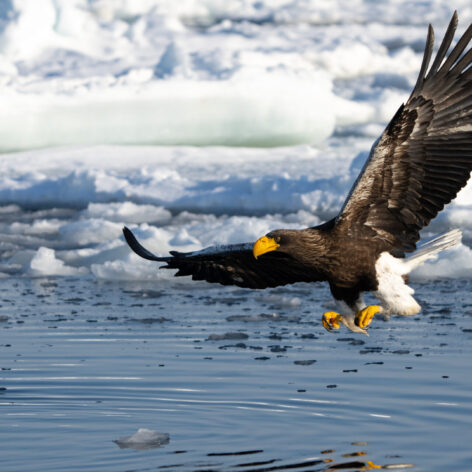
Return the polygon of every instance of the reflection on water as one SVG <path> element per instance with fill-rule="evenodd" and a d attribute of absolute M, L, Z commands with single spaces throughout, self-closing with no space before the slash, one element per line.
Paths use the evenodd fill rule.
<path fill-rule="evenodd" d="M 82 470 L 108 472 L 162 470 L 254 471 L 291 470 L 309 471 L 405 469 L 412 465 L 429 472 L 449 470 L 470 472 L 472 461 L 469 442 L 472 413 L 470 365 L 472 329 L 471 281 L 441 281 L 415 287 L 425 309 L 421 317 L 374 322 L 369 339 L 325 332 L 318 322 L 322 304 L 329 297 L 326 287 L 297 287 L 271 290 L 267 296 L 239 289 L 195 286 L 184 287 L 141 285 L 98 284 L 91 279 L 45 279 L 4 279 L 0 288 L 0 439 L 2 446 L 2 469 L 11 472 Z M 454 306 L 440 297 L 441 288 L 455 289 Z M 300 304 L 288 303 L 292 297 L 301 300 Z"/>
<path fill-rule="evenodd" d="M 304 459 L 297 462 L 291 462 L 281 459 L 257 460 L 259 455 L 265 452 L 262 450 L 245 451 L 216 453 L 208 453 L 207 457 L 213 457 L 226 458 L 230 456 L 248 456 L 246 461 L 233 464 L 231 468 L 236 470 L 240 469 L 249 472 L 262 472 L 292 470 L 308 470 L 323 472 L 328 472 L 337 470 L 356 471 L 364 471 L 378 469 L 404 469 L 413 467 L 413 464 L 388 464 L 380 465 L 376 464 L 367 458 L 360 460 L 342 461 L 339 457 L 355 457 L 368 455 L 367 451 L 360 451 L 343 454 L 338 453 L 334 450 L 321 451 L 319 456 Z M 209 462 L 205 465 L 212 468 L 212 470 L 220 470 L 219 467 L 225 466 L 218 462 L 213 463 Z M 182 463 L 177 467 L 198 467 L 195 465 Z"/>

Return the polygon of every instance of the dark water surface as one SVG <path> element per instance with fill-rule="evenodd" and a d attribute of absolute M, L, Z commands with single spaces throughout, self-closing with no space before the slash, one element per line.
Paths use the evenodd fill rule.
<path fill-rule="evenodd" d="M 326 286 L 304 285 L 262 292 L 197 285 L 101 284 L 86 278 L 29 279 L 11 278 L 0 280 L 0 446 L 2 471 L 147 471 L 151 470 L 244 471 L 298 470 L 302 471 L 373 470 L 378 466 L 419 471 L 472 471 L 472 280 L 438 281 L 414 286 L 424 309 L 422 315 L 406 319 L 394 318 L 389 322 L 374 319 L 369 338 L 344 331 L 332 335 L 324 331 L 319 320 L 328 296 Z M 140 427 L 170 434 L 169 443 L 149 450 L 121 449 L 113 440 L 134 434 Z"/>

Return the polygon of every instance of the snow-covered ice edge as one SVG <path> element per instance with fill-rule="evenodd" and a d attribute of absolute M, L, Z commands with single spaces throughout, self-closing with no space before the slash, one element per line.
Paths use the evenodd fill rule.
<path fill-rule="evenodd" d="M 349 143 L 344 147 L 339 143 L 326 152 L 307 146 L 268 149 L 168 147 L 114 147 L 66 148 L 5 155 L 0 165 L 0 192 L 2 221 L 0 227 L 3 255 L 0 271 L 4 274 L 25 274 L 30 276 L 94 274 L 98 279 L 117 280 L 154 280 L 171 278 L 171 271 L 157 271 L 157 264 L 139 258 L 130 252 L 121 235 L 123 225 L 129 225 L 145 245 L 158 254 L 165 254 L 170 250 L 196 250 L 210 245 L 253 241 L 270 230 L 282 227 L 302 228 L 315 225 L 336 214 L 368 154 L 362 151 L 353 159 L 347 158 Z M 472 221 L 469 217 L 472 206 L 472 186 L 470 183 L 425 232 L 425 236 L 458 227 L 463 230 L 465 244 L 472 240 Z M 464 246 L 417 270 L 417 277 L 452 276 L 470 276 L 472 256 L 468 246 Z"/>

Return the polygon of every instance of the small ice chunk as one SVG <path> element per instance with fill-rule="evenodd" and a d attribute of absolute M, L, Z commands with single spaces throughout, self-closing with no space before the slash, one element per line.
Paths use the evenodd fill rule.
<path fill-rule="evenodd" d="M 119 237 L 122 233 L 122 224 L 109 221 L 99 218 L 91 218 L 91 219 L 75 221 L 65 224 L 59 228 L 59 235 L 61 239 L 69 243 L 84 247 L 92 244 L 96 244 L 109 241 Z"/>
<path fill-rule="evenodd" d="M 170 241 L 171 246 L 176 246 L 195 245 L 199 246 L 200 244 L 199 240 L 188 233 L 188 231 L 184 228 L 182 228 Z"/>
<path fill-rule="evenodd" d="M 170 212 L 163 207 L 154 205 L 144 204 L 139 205 L 128 201 L 123 202 L 107 203 L 89 203 L 87 209 L 82 212 L 82 218 L 103 219 L 108 221 L 132 224 L 130 223 L 138 224 L 146 222 L 149 223 L 168 223 L 172 216 Z"/>
<path fill-rule="evenodd" d="M 272 294 L 267 295 L 258 296 L 257 300 L 262 303 L 268 303 L 272 306 L 276 308 L 293 308 L 291 309 L 299 308 L 301 304 L 300 298 L 296 297 L 288 297 Z"/>
<path fill-rule="evenodd" d="M 137 432 L 131 436 L 123 437 L 113 440 L 120 448 L 132 448 L 138 450 L 144 450 L 158 448 L 169 443 L 170 437 L 168 433 L 160 433 L 156 431 L 144 428 L 139 428 Z"/>
<path fill-rule="evenodd" d="M 172 76 L 178 76 L 186 78 L 192 78 L 192 69 L 189 54 L 181 47 L 183 46 L 172 40 L 168 45 L 155 68 L 155 76 L 161 78 Z"/>
<path fill-rule="evenodd" d="M 29 264 L 28 274 L 33 277 L 54 276 L 72 276 L 83 275 L 89 273 L 88 269 L 84 267 L 74 267 L 66 265 L 63 261 L 57 258 L 54 250 L 46 247 L 40 247 L 32 259 Z"/>

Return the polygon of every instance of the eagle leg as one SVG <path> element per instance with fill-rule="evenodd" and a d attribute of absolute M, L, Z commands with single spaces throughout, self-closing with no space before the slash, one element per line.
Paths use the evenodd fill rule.
<path fill-rule="evenodd" d="M 366 307 L 358 312 L 355 316 L 355 324 L 362 329 L 366 328 L 370 325 L 375 314 L 379 313 L 383 311 L 383 307 L 376 305 L 372 305 Z"/>
<path fill-rule="evenodd" d="M 328 331 L 338 330 L 340 328 L 340 324 L 342 321 L 342 315 L 336 312 L 325 312 L 322 317 L 322 323 L 324 328 Z"/>
<path fill-rule="evenodd" d="M 368 335 L 367 329 L 371 323 L 374 315 L 383 311 L 383 307 L 376 305 L 370 305 L 359 311 L 355 315 L 351 314 L 344 316 L 336 312 L 325 312 L 322 317 L 322 322 L 323 326 L 327 331 L 331 332 L 339 329 L 341 323 L 347 327 L 351 331 Z"/>

